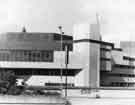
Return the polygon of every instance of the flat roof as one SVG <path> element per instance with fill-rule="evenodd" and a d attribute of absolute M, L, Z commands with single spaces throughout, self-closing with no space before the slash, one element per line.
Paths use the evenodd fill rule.
<path fill-rule="evenodd" d="M 108 45 L 114 47 L 114 44 L 112 43 L 103 41 L 90 39 L 82 39 L 78 40 L 74 40 L 74 43 L 83 42 L 89 42 L 101 44 Z"/>
<path fill-rule="evenodd" d="M 113 50 L 119 51 L 123 51 L 123 49 L 121 48 L 113 48 Z"/>

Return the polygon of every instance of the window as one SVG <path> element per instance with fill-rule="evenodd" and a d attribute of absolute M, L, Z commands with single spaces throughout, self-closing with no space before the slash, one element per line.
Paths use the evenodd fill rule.
<path fill-rule="evenodd" d="M 27 61 L 38 62 L 36 61 L 45 62 L 53 62 L 53 51 L 38 50 L 1 50 L 0 53 L 0 61 Z"/>

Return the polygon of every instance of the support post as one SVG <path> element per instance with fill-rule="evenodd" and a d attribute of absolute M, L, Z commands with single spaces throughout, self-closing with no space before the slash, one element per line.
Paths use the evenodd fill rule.
<path fill-rule="evenodd" d="M 67 82 L 68 84 L 67 77 L 68 67 L 68 63 L 69 59 L 68 61 L 69 55 L 68 46 L 66 44 L 65 49 L 65 61 L 66 69 L 66 73 L 65 86 L 66 84 L 65 89 L 65 97 L 67 97 L 67 87 L 68 89 Z"/>

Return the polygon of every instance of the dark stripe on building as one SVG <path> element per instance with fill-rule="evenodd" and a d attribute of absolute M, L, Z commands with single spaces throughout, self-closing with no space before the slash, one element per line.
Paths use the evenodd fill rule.
<path fill-rule="evenodd" d="M 88 42 L 100 44 L 109 45 L 113 47 L 114 47 L 114 44 L 112 43 L 101 41 L 90 39 L 81 39 L 79 40 L 74 40 L 74 43 L 84 42 Z"/>

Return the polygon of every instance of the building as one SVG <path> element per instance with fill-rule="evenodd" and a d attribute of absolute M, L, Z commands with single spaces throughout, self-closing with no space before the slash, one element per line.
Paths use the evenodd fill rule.
<path fill-rule="evenodd" d="M 69 63 L 68 67 L 68 71 L 65 67 L 65 46 L 68 46 L 69 53 L 73 51 L 73 39 L 71 36 L 63 35 L 62 38 L 63 39 L 61 48 L 61 36 L 60 34 L 52 33 L 38 33 L 18 32 L 6 32 L 8 33 L 4 33 L 0 34 L 0 69 L 3 70 L 10 70 L 14 71 L 17 76 L 25 81 L 30 77 L 33 75 L 38 75 L 51 76 L 51 78 L 53 78 L 55 77 L 55 81 L 54 79 L 52 79 L 51 83 L 53 84 L 48 83 L 45 85 L 52 85 L 54 84 L 59 85 L 61 73 L 62 74 L 64 78 L 66 74 L 67 75 L 70 76 L 69 79 L 73 77 L 79 72 L 80 72 L 81 68 L 78 67 L 80 66 L 72 65 L 72 67 Z M 59 79 L 58 84 L 56 80 L 56 79 L 58 78 Z M 50 80 L 46 80 L 45 82 L 50 82 Z M 74 83 L 70 84 L 73 85 L 73 84 Z"/>
<path fill-rule="evenodd" d="M 115 48 L 113 43 L 107 42 L 105 42 L 101 40 L 101 36 L 98 24 L 92 24 L 85 23 L 85 24 L 74 25 L 74 51 L 78 57 L 76 57 L 78 62 L 77 63 L 81 65 L 82 69 L 82 70 L 78 75 L 78 79 L 77 79 L 78 85 L 80 85 L 86 87 L 98 87 L 102 86 L 109 87 L 131 87 L 135 86 L 135 77 L 134 70 L 135 66 L 134 63 L 135 59 L 131 54 L 131 52 L 133 56 L 135 51 L 134 49 L 135 43 L 131 42 L 125 44 L 121 43 L 121 48 Z M 80 81 L 79 83 L 78 80 Z"/>
<path fill-rule="evenodd" d="M 19 32 L 9 32 L 0 34 L 0 64 L 1 70 L 10 70 L 14 71 L 17 76 L 25 81 L 33 75 L 42 75 L 46 77 L 46 79 L 44 82 L 45 86 L 61 86 L 61 85 L 65 86 L 65 80 L 66 74 L 68 77 L 68 86 L 71 87 L 77 86 L 82 87 L 90 87 L 97 88 L 101 86 L 107 86 L 122 87 L 126 86 L 130 87 L 135 86 L 134 64 L 135 58 L 132 57 L 131 54 L 127 54 L 131 48 L 126 47 L 121 45 L 122 48 L 115 48 L 113 43 L 107 42 L 102 41 L 100 31 L 99 24 L 91 24 L 86 23 L 82 24 L 78 24 L 74 26 L 74 31 L 73 36 L 62 35 L 62 42 L 61 39 L 61 35 L 54 33 L 41 33 Z M 65 60 L 66 56 L 65 47 L 66 46 L 68 47 L 69 55 L 69 61 L 68 66 L 66 69 Z"/>
<path fill-rule="evenodd" d="M 108 69 L 104 70 L 106 69 L 101 69 L 100 73 L 101 79 L 100 77 L 101 83 L 100 81 L 101 86 L 106 86 L 123 87 L 134 87 L 135 85 L 135 80 L 134 67 L 135 69 L 134 63 L 135 59 L 133 55 L 134 55 L 134 42 L 127 41 L 129 42 L 121 42 L 120 45 L 121 48 L 114 48 L 114 44 L 111 48 L 110 51 L 105 51 L 109 53 L 105 55 L 111 58 L 110 59 L 110 60 L 108 59 L 110 62 L 108 66 L 108 68 L 110 64 L 110 70 Z M 102 64 L 103 63 L 105 62 L 101 60 Z M 103 67 L 105 66 L 100 65 Z M 107 63 L 106 64 L 107 66 Z"/>
<path fill-rule="evenodd" d="M 76 82 L 77 86 L 88 87 L 99 87 L 100 79 L 100 44 L 97 43 L 100 42 L 100 34 L 98 24 L 89 24 L 85 23 L 83 24 L 78 24 L 74 26 L 74 35 L 73 33 L 74 42 L 73 46 L 74 50 L 73 51 L 76 59 L 75 59 L 77 64 L 78 64 L 82 67 L 82 71 L 80 72 L 78 76 L 76 76 Z"/>

